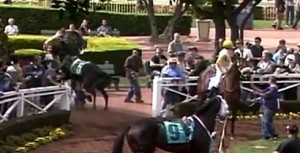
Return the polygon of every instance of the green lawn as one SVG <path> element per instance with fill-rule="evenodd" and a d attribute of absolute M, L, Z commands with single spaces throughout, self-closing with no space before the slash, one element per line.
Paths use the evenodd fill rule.
<path fill-rule="evenodd" d="M 275 150 L 277 146 L 280 142 L 280 141 L 261 140 L 255 140 L 257 141 L 250 141 L 246 142 L 243 144 L 236 146 L 231 149 L 230 153 L 271 153 Z"/>

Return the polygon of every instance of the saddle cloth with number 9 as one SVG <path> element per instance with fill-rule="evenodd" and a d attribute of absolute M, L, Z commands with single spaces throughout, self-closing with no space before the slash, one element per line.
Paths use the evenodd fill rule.
<path fill-rule="evenodd" d="M 165 129 L 166 137 L 168 145 L 169 144 L 180 144 L 189 143 L 192 139 L 192 135 L 194 127 L 192 125 L 188 125 L 180 121 L 174 122 L 165 121 L 163 122 Z"/>
<path fill-rule="evenodd" d="M 78 58 L 79 59 L 74 60 L 70 68 L 71 73 L 76 75 L 81 76 L 82 72 L 82 69 L 84 65 L 89 63 L 91 63 L 87 61 L 83 61 Z"/>

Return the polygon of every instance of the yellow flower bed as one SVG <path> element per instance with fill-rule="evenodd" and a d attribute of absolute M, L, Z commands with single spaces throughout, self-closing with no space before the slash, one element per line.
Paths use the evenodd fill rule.
<path fill-rule="evenodd" d="M 294 113 L 291 112 L 287 114 L 285 113 L 276 113 L 275 115 L 275 119 L 278 120 L 296 119 L 300 119 L 300 112 Z M 257 120 L 261 118 L 262 116 L 262 114 L 258 114 L 260 115 L 239 115 L 237 116 L 237 120 Z M 232 118 L 232 116 L 229 117 Z"/>
<path fill-rule="evenodd" d="M 34 141 L 30 142 L 28 142 L 23 146 L 19 146 L 21 147 L 16 148 L 15 152 L 18 153 L 26 153 L 30 151 L 35 149 L 41 145 L 44 145 L 50 143 L 54 141 L 56 141 L 67 136 L 71 134 L 70 131 L 65 130 L 67 129 L 60 128 L 56 128 L 50 132 L 48 136 L 41 137 L 37 137 Z"/>
<path fill-rule="evenodd" d="M 72 134 L 70 125 L 65 125 L 61 127 L 53 129 L 54 128 L 47 127 L 36 129 L 29 133 L 26 133 L 20 136 L 8 136 L 5 141 L 2 141 L 3 146 L 0 146 L 0 152 L 11 153 L 26 153 L 39 147 L 39 146 L 47 144 L 56 141 L 65 137 L 71 134 Z"/>

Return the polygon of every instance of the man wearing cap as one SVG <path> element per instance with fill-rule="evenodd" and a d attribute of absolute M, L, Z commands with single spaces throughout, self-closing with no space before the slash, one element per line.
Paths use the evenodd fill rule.
<path fill-rule="evenodd" d="M 289 138 L 281 142 L 273 153 L 300 153 L 300 140 L 298 136 L 298 131 L 299 133 L 298 127 L 295 125 L 288 125 L 286 128 L 287 133 Z"/>
<path fill-rule="evenodd" d="M 168 52 L 169 54 L 176 53 L 180 51 L 184 51 L 183 46 L 180 40 L 180 35 L 179 33 L 175 33 L 174 35 L 174 39 L 173 41 L 169 43 L 168 48 Z"/>
<path fill-rule="evenodd" d="M 174 78 L 165 82 L 172 83 L 179 83 L 185 81 L 186 77 L 184 70 L 177 66 L 178 62 L 177 58 L 170 58 L 168 61 L 168 65 L 167 65 L 162 69 L 161 73 L 161 77 L 168 78 Z M 177 93 L 167 90 L 165 90 L 164 93 L 164 103 L 162 107 L 162 110 L 166 109 L 169 110 L 171 106 L 172 105 L 180 101 L 180 97 Z M 179 91 L 179 87 L 175 86 L 171 86 L 168 88 L 175 90 L 175 91 Z M 166 112 L 168 112 L 167 110 Z"/>
<path fill-rule="evenodd" d="M 215 77 L 211 78 L 209 84 L 208 88 L 209 92 L 208 97 L 209 98 L 213 96 L 217 93 L 219 85 L 223 75 L 227 73 L 227 72 L 230 68 L 232 64 L 232 60 L 231 59 L 233 56 L 233 52 L 234 46 L 231 40 L 225 40 L 222 46 L 223 48 L 220 52 L 218 58 L 216 62 L 216 73 Z"/>
<path fill-rule="evenodd" d="M 286 64 L 291 72 L 296 73 L 300 73 L 300 68 L 299 63 L 298 65 L 295 61 L 295 55 L 293 54 L 288 54 L 286 58 L 287 62 L 287 64 Z"/>

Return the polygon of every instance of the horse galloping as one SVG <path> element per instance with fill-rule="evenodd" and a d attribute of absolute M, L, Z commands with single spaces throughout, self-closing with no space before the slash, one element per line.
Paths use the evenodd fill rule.
<path fill-rule="evenodd" d="M 208 100 L 202 105 L 197 105 L 198 108 L 195 115 L 189 116 L 186 122 L 180 119 L 170 118 L 151 118 L 140 120 L 132 124 L 124 129 L 120 135 L 118 135 L 113 146 L 113 150 L 112 153 L 122 153 L 124 141 L 125 137 L 130 148 L 133 153 L 154 153 L 156 147 L 169 152 L 178 153 L 206 153 L 210 152 L 212 140 L 212 133 L 214 130 L 217 116 L 219 116 L 221 120 L 225 120 L 229 113 L 228 106 L 225 100 L 221 96 L 217 96 Z"/>

